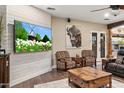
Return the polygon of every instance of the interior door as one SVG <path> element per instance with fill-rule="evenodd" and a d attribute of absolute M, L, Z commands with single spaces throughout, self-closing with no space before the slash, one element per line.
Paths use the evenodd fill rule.
<path fill-rule="evenodd" d="M 105 33 L 100 33 L 100 56 L 101 58 L 105 58 Z"/>
<path fill-rule="evenodd" d="M 99 32 L 95 31 L 97 32 L 92 32 L 92 49 L 96 58 L 97 58 L 97 61 L 101 61 L 101 58 L 105 58 L 106 49 L 105 46 L 106 46 L 105 39 L 106 37 L 104 32 Z"/>
<path fill-rule="evenodd" d="M 92 34 L 92 51 L 93 51 L 96 58 L 97 58 L 97 34 L 98 33 L 94 32 Z"/>

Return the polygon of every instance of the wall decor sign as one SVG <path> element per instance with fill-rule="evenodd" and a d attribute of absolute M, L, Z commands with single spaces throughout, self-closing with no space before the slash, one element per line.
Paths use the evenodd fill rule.
<path fill-rule="evenodd" d="M 20 53 L 33 52 L 37 52 L 48 51 L 52 49 L 52 33 L 51 28 L 44 27 L 37 25 L 25 22 L 23 22 L 15 20 L 14 22 L 15 26 L 14 37 L 15 37 L 14 42 L 14 47 L 15 53 Z"/>
<path fill-rule="evenodd" d="M 81 33 L 79 29 L 74 25 L 67 25 L 66 28 L 66 47 L 69 48 L 80 48 L 81 46 Z"/>

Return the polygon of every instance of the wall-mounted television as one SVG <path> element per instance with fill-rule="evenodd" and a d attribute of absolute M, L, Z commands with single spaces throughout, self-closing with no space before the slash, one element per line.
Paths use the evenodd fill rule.
<path fill-rule="evenodd" d="M 52 33 L 51 28 L 39 26 L 40 25 L 35 25 L 30 23 L 18 21 L 16 19 L 14 22 L 14 30 L 15 28 L 14 35 L 14 49 L 15 53 L 20 53 L 33 52 L 48 51 L 52 49 Z"/>

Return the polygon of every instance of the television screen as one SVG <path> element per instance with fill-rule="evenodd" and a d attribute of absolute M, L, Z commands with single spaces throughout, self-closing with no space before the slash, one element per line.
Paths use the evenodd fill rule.
<path fill-rule="evenodd" d="M 51 28 L 44 27 L 32 24 L 25 22 L 23 22 L 15 20 L 14 22 L 15 26 L 15 41 L 14 39 L 15 43 L 14 41 L 15 52 L 18 53 L 33 52 L 46 51 L 51 50 L 52 46 L 52 37 L 51 39 L 52 33 Z"/>

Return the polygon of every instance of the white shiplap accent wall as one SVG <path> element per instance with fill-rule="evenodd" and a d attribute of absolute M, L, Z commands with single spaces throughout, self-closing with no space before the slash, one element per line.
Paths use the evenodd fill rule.
<path fill-rule="evenodd" d="M 4 5 L 0 5 L 0 16 L 3 16 L 2 25 L 3 29 L 1 33 L 1 39 L 0 37 L 1 41 L 1 47 L 4 49 L 8 48 L 7 47 L 7 39 L 8 41 L 7 37 L 8 37 L 6 33 L 7 32 L 6 29 L 6 6 Z"/>
<path fill-rule="evenodd" d="M 9 86 L 12 86 L 16 84 L 20 83 L 26 80 L 34 77 L 49 71 L 51 70 L 51 51 L 47 52 L 40 52 L 32 53 L 14 54 L 13 51 L 13 28 L 14 20 L 18 20 L 27 22 L 43 26 L 47 27 L 51 27 L 51 16 L 45 12 L 37 9 L 31 6 L 7 6 L 7 14 L 8 32 L 8 38 L 7 52 L 11 53 L 10 60 L 10 81 L 11 85 Z"/>
<path fill-rule="evenodd" d="M 8 22 L 13 24 L 14 21 L 12 20 L 14 20 L 17 19 L 15 20 L 25 21 L 30 23 L 39 25 L 47 27 L 51 27 L 51 16 L 47 13 L 41 10 L 37 9 L 32 6 L 28 6 L 16 5 L 9 5 L 11 6 L 7 6 L 7 12 L 8 16 L 7 14 Z"/>

